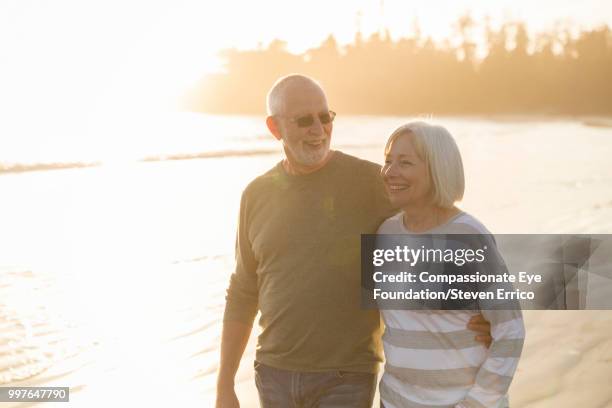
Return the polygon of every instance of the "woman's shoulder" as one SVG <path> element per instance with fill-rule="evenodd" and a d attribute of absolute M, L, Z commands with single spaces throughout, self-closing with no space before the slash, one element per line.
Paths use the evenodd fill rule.
<path fill-rule="evenodd" d="M 464 212 L 460 212 L 441 226 L 437 227 L 430 231 L 432 233 L 455 234 L 468 234 L 491 235 L 491 233 L 480 220 L 468 213 Z M 386 219 L 379 227 L 376 234 L 404 234 L 408 233 L 403 224 L 403 212 L 400 212 Z"/>
<path fill-rule="evenodd" d="M 405 230 L 403 226 L 403 212 L 400 212 L 384 220 L 377 230 L 377 234 L 404 234 Z"/>
<path fill-rule="evenodd" d="M 445 233 L 468 234 L 478 234 L 491 235 L 491 232 L 486 228 L 482 222 L 472 215 L 465 212 L 461 212 L 451 219 L 445 226 Z"/>

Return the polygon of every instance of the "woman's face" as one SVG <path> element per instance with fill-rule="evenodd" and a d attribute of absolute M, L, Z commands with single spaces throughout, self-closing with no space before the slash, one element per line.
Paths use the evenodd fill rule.
<path fill-rule="evenodd" d="M 409 133 L 398 136 L 392 143 L 385 157 L 385 163 L 381 171 L 383 178 L 386 190 L 391 202 L 396 208 L 404 208 L 417 205 L 419 206 L 428 205 L 431 201 L 430 197 L 431 193 L 431 184 L 428 169 L 426 163 L 418 155 L 414 147 L 413 140 L 414 136 Z"/>

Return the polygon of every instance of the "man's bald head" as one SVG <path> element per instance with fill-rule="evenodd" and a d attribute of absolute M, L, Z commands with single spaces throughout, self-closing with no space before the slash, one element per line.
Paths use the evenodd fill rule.
<path fill-rule="evenodd" d="M 324 91 L 318 82 L 311 78 L 300 74 L 292 74 L 279 78 L 272 87 L 268 93 L 267 98 L 267 111 L 269 116 L 282 115 L 286 113 L 286 104 L 291 102 L 294 96 L 305 90 L 312 92 L 320 92 L 324 99 L 325 97 Z"/>

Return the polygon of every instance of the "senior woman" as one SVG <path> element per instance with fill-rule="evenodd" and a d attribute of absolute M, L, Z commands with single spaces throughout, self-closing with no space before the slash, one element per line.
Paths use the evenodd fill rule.
<path fill-rule="evenodd" d="M 490 321 L 493 341 L 489 350 L 475 340 L 465 328 L 468 321 L 479 310 L 381 310 L 386 327 L 383 341 L 386 361 L 385 370 L 380 383 L 381 406 L 387 408 L 440 407 L 507 407 L 506 394 L 516 368 L 524 340 L 524 327 L 521 312 L 516 310 L 480 310 L 485 318 Z M 393 205 L 403 211 L 387 220 L 379 227 L 378 234 L 433 234 L 478 234 L 490 236 L 490 232 L 475 218 L 459 209 L 454 203 L 462 199 L 464 191 L 464 175 L 461 157 L 454 139 L 445 128 L 421 122 L 413 122 L 400 127 L 391 134 L 385 148 L 385 163 L 381 171 L 387 192 Z"/>

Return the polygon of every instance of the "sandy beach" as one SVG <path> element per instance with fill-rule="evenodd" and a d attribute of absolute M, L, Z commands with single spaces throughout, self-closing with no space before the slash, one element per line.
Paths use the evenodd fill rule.
<path fill-rule="evenodd" d="M 269 154 L 168 161 L 127 163 L 114 166 L 1 175 L 0 186 L 4 198 L 0 204 L 0 246 L 5 249 L 0 256 L 0 386 L 70 386 L 70 407 L 155 405 L 169 404 L 194 407 L 213 407 L 225 287 L 233 266 L 233 246 L 240 193 L 248 181 L 277 162 L 281 154 Z M 440 119 L 456 136 L 464 158 L 467 186 L 461 208 L 479 218 L 493 233 L 612 233 L 612 129 L 588 126 L 574 119 L 502 122 L 485 119 Z M 510 391 L 511 406 L 519 408 L 562 407 L 612 407 L 612 311 L 524 311 L 527 333 L 523 354 Z M 334 142 L 340 150 L 380 163 L 382 159 L 382 145 L 391 128 L 407 119 L 355 117 L 337 125 Z M 256 335 L 252 335 L 237 376 L 237 390 L 243 407 L 258 407 L 252 368 Z M 43 403 L 0 403 L 8 407 L 40 407 Z M 260 129 L 252 130 L 253 137 L 261 137 Z"/>

